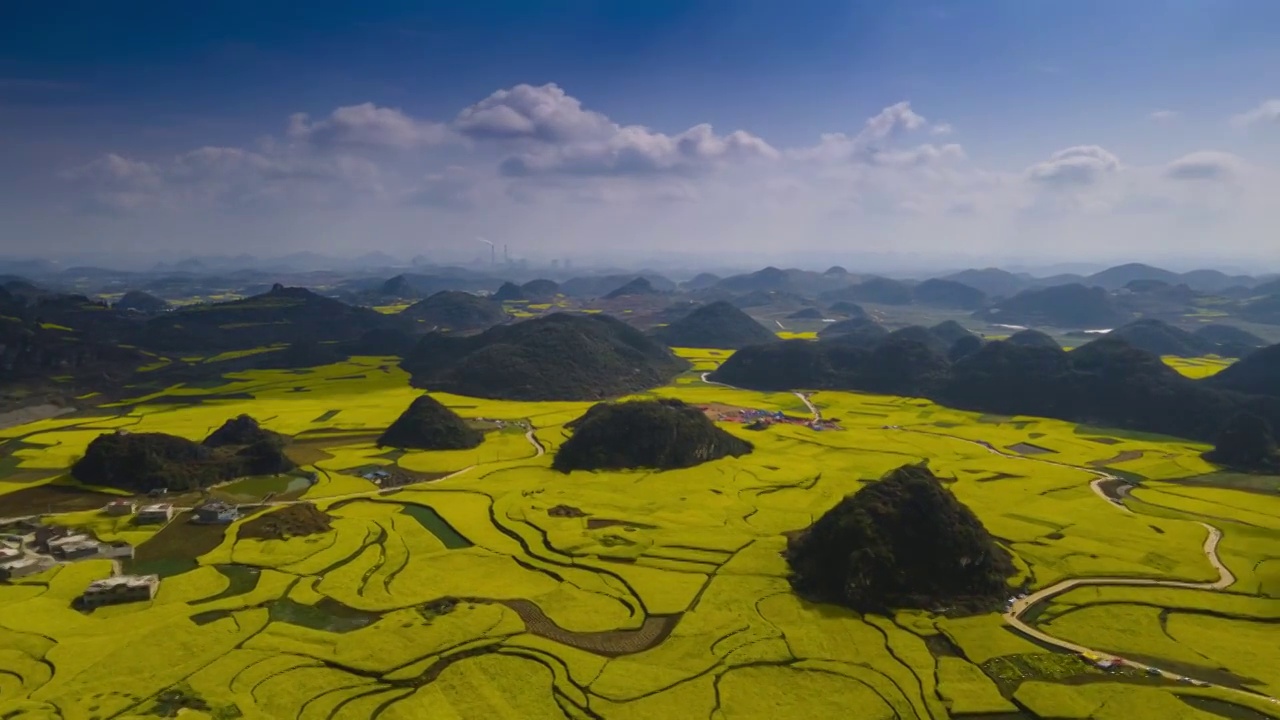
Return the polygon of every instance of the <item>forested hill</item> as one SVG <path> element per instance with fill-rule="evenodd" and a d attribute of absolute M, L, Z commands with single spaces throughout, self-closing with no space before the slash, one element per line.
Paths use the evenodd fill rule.
<path fill-rule="evenodd" d="M 1032 415 L 1212 441 L 1236 413 L 1247 410 L 1280 427 L 1280 398 L 1244 394 L 1219 388 L 1221 381 L 1187 379 L 1162 362 L 1159 357 L 1133 347 L 1118 338 L 1105 337 L 1069 352 L 1050 346 L 994 341 L 952 362 L 924 344 L 907 338 L 891 338 L 870 348 L 852 347 L 831 341 L 789 341 L 749 347 L 737 351 L 710 377 L 730 385 L 758 390 L 839 389 L 924 397 L 955 408 L 1009 415 Z"/>
<path fill-rule="evenodd" d="M 654 331 L 653 336 L 672 347 L 725 348 L 735 348 L 776 340 L 776 335 L 737 307 L 727 301 L 717 301 L 697 308 L 686 316 Z"/>
<path fill-rule="evenodd" d="M 961 503 L 924 464 L 903 466 L 846 497 L 809 527 L 791 537 L 786 553 L 795 590 L 811 600 L 842 605 L 861 612 L 887 612 L 903 608 L 976 612 L 995 610 L 1010 591 L 1007 580 L 1016 573 L 1009 553 L 997 544 L 974 513 Z"/>
<path fill-rule="evenodd" d="M 403 328 L 411 324 L 411 320 L 394 315 L 384 315 L 368 308 L 352 306 L 302 288 L 275 285 L 269 292 L 239 300 L 209 305 L 195 305 L 151 318 L 138 333 L 134 343 L 141 347 L 158 351 L 191 351 L 210 352 L 254 348 L 280 343 L 287 343 L 358 340 L 367 331 L 377 328 Z"/>
<path fill-rule="evenodd" d="M 576 315 L 556 313 L 539 318 L 491 328 L 472 337 L 457 337 L 434 332 L 422 338 L 402 364 L 416 387 L 486 398 L 532 400 L 596 400 L 642 391 L 661 385 L 689 366 L 686 362 L 638 330 L 614 318 L 601 315 Z"/>
<path fill-rule="evenodd" d="M 572 424 L 573 434 L 556 453 L 553 465 L 559 471 L 650 468 L 661 470 L 689 467 L 729 456 L 739 456 L 752 452 L 752 445 L 718 427 L 699 409 L 674 399 L 597 404 Z"/>

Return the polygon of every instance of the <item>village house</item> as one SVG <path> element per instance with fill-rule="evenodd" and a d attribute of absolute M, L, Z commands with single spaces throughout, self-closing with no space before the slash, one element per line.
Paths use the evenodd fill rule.
<path fill-rule="evenodd" d="M 6 580 L 23 577 L 40 572 L 48 567 L 48 561 L 33 557 L 25 557 L 0 563 L 0 580 Z"/>
<path fill-rule="evenodd" d="M 149 600 L 153 599 L 158 589 L 160 580 L 158 575 L 121 575 L 94 581 L 87 587 L 80 599 L 80 604 L 83 608 L 90 609 L 106 605 Z"/>
<path fill-rule="evenodd" d="M 136 511 L 137 505 L 134 501 L 125 499 L 119 499 L 109 503 L 103 508 L 106 514 L 113 517 L 118 517 L 132 514 Z"/>
<path fill-rule="evenodd" d="M 135 522 L 139 524 L 161 524 L 169 522 L 172 518 L 173 512 L 173 505 L 165 503 L 146 505 L 138 510 Z"/>
<path fill-rule="evenodd" d="M 7 523 L 0 530 L 0 537 L 11 542 L 15 542 L 20 545 L 28 543 L 34 543 L 36 539 L 36 532 L 44 527 L 38 520 L 25 519 Z"/>
<path fill-rule="evenodd" d="M 135 552 L 134 547 L 128 543 L 124 542 L 115 542 L 110 544 L 100 543 L 98 549 L 98 556 L 107 559 L 133 559 Z"/>
<path fill-rule="evenodd" d="M 98 555 L 101 548 L 100 543 L 92 540 L 85 539 L 61 543 L 51 548 L 52 554 L 60 560 L 68 560 L 81 559 Z"/>
<path fill-rule="evenodd" d="M 219 501 L 214 501 L 205 504 L 195 509 L 195 522 L 203 524 L 228 524 L 239 518 L 239 513 L 236 507 Z"/>
<path fill-rule="evenodd" d="M 44 553 L 57 555 L 64 547 L 93 541 L 93 538 L 86 534 L 82 533 L 71 533 L 57 536 L 48 539 L 42 543 Z"/>
<path fill-rule="evenodd" d="M 72 534 L 69 529 L 59 526 L 41 526 L 31 533 L 27 541 L 37 552 L 46 553 L 50 553 L 50 543 L 55 542 Z"/>

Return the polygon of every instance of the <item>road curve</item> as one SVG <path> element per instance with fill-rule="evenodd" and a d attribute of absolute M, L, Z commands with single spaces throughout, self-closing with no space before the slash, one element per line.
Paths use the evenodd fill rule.
<path fill-rule="evenodd" d="M 1199 522 L 1208 532 L 1202 549 L 1206 558 L 1219 574 L 1218 580 L 1208 582 L 1194 582 L 1133 577 L 1095 577 L 1069 578 L 1024 597 L 1016 599 L 1002 615 L 1002 619 L 1011 629 L 1045 645 L 1070 652 L 1103 657 L 1116 657 L 1110 653 L 1099 651 L 1049 635 L 1024 621 L 1023 617 L 1035 606 L 1078 587 L 1093 586 L 1150 586 L 1220 592 L 1235 583 L 1236 578 L 1220 559 L 1217 549 L 1223 535 L 1220 529 L 1207 523 Z M 989 443 L 937 432 L 892 426 L 886 426 L 882 429 L 938 436 L 979 446 L 991 453 L 1009 458 L 1060 466 L 1086 472 L 1096 476 L 1089 484 L 1094 493 L 1119 511 L 1134 514 L 1122 501 L 1114 500 L 1101 489 L 1102 482 L 1122 482 L 1121 478 L 1101 470 L 1076 466 L 1052 460 L 1003 452 Z M 1203 681 L 1195 681 L 1203 687 L 1214 687 L 1231 693 L 1266 699 L 1279 704 L 1280 699 L 1259 693 Z M 1160 668 L 1126 659 L 1124 663 L 1128 666 L 1155 673 L 1169 680 L 1180 680 L 1183 676 Z M 805 393 L 795 392 L 818 418 L 819 414 Z M 708 380 L 705 372 L 701 379 L 709 384 L 733 387 Z"/>
<path fill-rule="evenodd" d="M 1199 522 L 1208 531 L 1203 549 L 1206 558 L 1219 575 L 1218 580 L 1207 582 L 1194 582 L 1148 578 L 1111 576 L 1069 578 L 1014 601 L 1002 615 L 1004 622 L 1015 631 L 1046 645 L 1075 653 L 1114 658 L 1113 654 L 1092 649 L 1050 635 L 1024 621 L 1023 617 L 1035 606 L 1076 588 L 1088 586 L 1149 586 L 1209 591 L 1221 591 L 1234 584 L 1236 578 L 1220 559 L 1217 549 L 1223 535 L 1220 529 L 1207 523 Z M 886 429 L 940 436 L 980 446 L 992 453 L 1005 457 L 1066 467 L 1094 474 L 1095 478 L 1090 484 L 1091 489 L 1110 506 L 1129 514 L 1135 514 L 1120 501 L 1111 499 L 1101 488 L 1103 481 L 1123 482 L 1120 478 L 1105 471 L 1071 465 L 1057 461 L 1002 452 L 988 443 L 941 433 L 891 426 Z M 1193 679 L 1199 685 L 1280 703 L 1279 699 L 1260 693 Z M 1179 680 L 1184 676 L 1154 666 L 1125 659 L 1126 665 L 1173 680 Z"/>
<path fill-rule="evenodd" d="M 527 441 L 533 446 L 536 452 L 535 457 L 542 457 L 546 452 L 545 448 L 541 442 L 536 437 L 535 430 L 530 422 L 527 431 L 524 436 Z"/>
<path fill-rule="evenodd" d="M 739 389 L 724 383 L 713 381 L 709 379 L 710 372 L 704 372 L 700 374 L 700 378 L 703 383 L 710 385 L 723 387 L 731 389 Z"/>

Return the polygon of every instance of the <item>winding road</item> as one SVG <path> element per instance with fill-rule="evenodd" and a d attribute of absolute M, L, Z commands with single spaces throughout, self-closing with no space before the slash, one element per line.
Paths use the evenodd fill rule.
<path fill-rule="evenodd" d="M 1217 549 L 1223 535 L 1220 529 L 1208 523 L 1199 522 L 1208 531 L 1203 547 L 1204 556 L 1219 574 L 1218 580 L 1207 582 L 1194 582 L 1135 577 L 1109 576 L 1069 578 L 1014 600 L 1002 615 L 1003 621 L 1013 630 L 1044 645 L 1074 653 L 1119 660 L 1113 653 L 1100 651 L 1049 635 L 1023 620 L 1024 616 L 1038 605 L 1079 587 L 1094 586 L 1148 586 L 1220 592 L 1235 583 L 1236 578 L 1220 559 Z M 1003 452 L 989 443 L 944 433 L 893 426 L 886 426 L 882 429 L 942 437 L 978 446 L 993 454 L 1013 459 L 1056 465 L 1086 472 L 1096 476 L 1089 484 L 1094 493 L 1118 511 L 1134 514 L 1123 502 L 1107 495 L 1101 484 L 1108 482 L 1124 482 L 1121 478 L 1101 470 L 1076 466 L 1047 459 Z M 1194 679 L 1147 664 L 1124 659 L 1124 665 L 1176 681 L 1190 680 L 1200 687 L 1210 687 L 1256 699 L 1261 698 L 1280 705 L 1280 699 L 1257 692 Z M 796 391 L 795 395 L 803 401 L 813 414 L 814 420 L 821 420 L 821 410 L 814 405 L 808 393 Z M 709 384 L 732 387 L 723 383 L 709 381 L 705 372 L 701 379 Z"/>
<path fill-rule="evenodd" d="M 536 438 L 535 429 L 530 422 L 526 422 L 528 429 L 524 436 L 527 441 L 533 446 L 536 452 L 535 457 L 542 457 L 546 452 L 545 448 L 541 442 Z"/>

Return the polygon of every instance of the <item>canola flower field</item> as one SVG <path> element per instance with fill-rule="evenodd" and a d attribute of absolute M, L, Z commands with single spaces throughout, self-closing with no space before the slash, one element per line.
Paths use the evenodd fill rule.
<path fill-rule="evenodd" d="M 954 411 L 917 399 L 821 391 L 807 399 L 844 429 L 820 432 L 784 423 L 760 432 L 723 424 L 756 445 L 755 453 L 680 471 L 559 474 L 550 469 L 551 456 L 589 403 L 521 403 L 436 395 L 464 417 L 512 421 L 521 432 L 490 432 L 479 449 L 404 453 L 375 447 L 375 438 L 418 394 L 390 358 L 355 358 L 316 370 L 236 372 L 219 387 L 178 387 L 102 407 L 90 416 L 65 416 L 1 430 L 0 496 L 71 484 L 66 470 L 96 435 L 118 429 L 165 432 L 197 439 L 242 412 L 295 439 L 290 449 L 317 477 L 301 496 L 333 517 L 329 532 L 277 541 L 240 537 L 242 519 L 199 541 L 184 537 L 181 517 L 162 530 L 84 510 L 47 516 L 43 521 L 87 529 L 103 540 L 128 540 L 146 557 L 188 555 L 146 568 L 164 576 L 156 599 L 80 612 L 71 605 L 89 582 L 114 572 L 109 560 L 77 561 L 0 585 L 0 717 L 90 719 L 147 717 L 336 719 L 343 718 L 868 718 L 1103 718 L 1146 719 L 1280 718 L 1280 601 L 1280 496 L 1238 487 L 1199 457 L 1206 447 L 1189 442 L 1027 417 L 999 417 Z M 1204 551 L 1206 521 L 1224 532 L 1217 553 L 1235 579 L 1223 592 L 1150 586 L 1079 586 L 1037 607 L 1023 618 L 1054 637 L 1183 673 L 1206 686 L 1127 672 L 1109 673 L 1015 632 L 998 613 L 958 619 L 917 612 L 867 616 L 802 601 L 790 591 L 782 553 L 787 533 L 804 527 L 846 495 L 894 468 L 923 458 L 1015 556 L 1031 591 L 1071 578 L 1140 578 L 1198 583 L 1219 578 Z M 810 407 L 794 393 L 750 393 L 702 380 L 730 351 L 682 351 L 696 369 L 650 395 L 807 415 Z M 362 474 L 379 466 L 437 479 L 382 492 Z M 1119 512 L 1094 484 L 1102 472 L 1136 483 L 1120 499 L 1132 512 Z"/>

